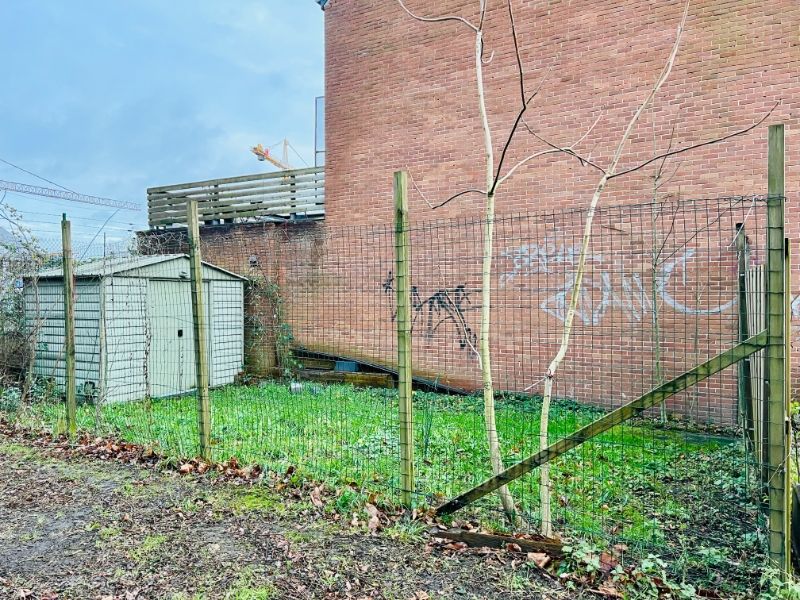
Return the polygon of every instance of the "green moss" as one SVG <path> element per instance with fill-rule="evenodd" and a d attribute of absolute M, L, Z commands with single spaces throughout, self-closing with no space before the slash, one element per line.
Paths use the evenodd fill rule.
<path fill-rule="evenodd" d="M 278 591 L 276 587 L 269 581 L 264 581 L 260 574 L 250 567 L 245 567 L 239 574 L 237 579 L 223 597 L 227 600 L 270 600 L 277 597 Z"/>
<path fill-rule="evenodd" d="M 110 540 L 118 536 L 122 533 L 122 529 L 118 527 L 112 526 L 101 528 L 98 532 L 98 536 L 101 540 L 106 541 Z"/>
<path fill-rule="evenodd" d="M 159 550 L 167 541 L 167 537 L 163 535 L 151 535 L 144 538 L 140 545 L 130 552 L 131 558 L 138 563 L 143 563 L 151 561 Z"/>
<path fill-rule="evenodd" d="M 246 512 L 269 512 L 277 514 L 283 514 L 287 511 L 284 500 L 272 492 L 264 488 L 254 488 L 253 490 L 242 493 L 233 493 L 226 497 L 223 501 L 227 507 L 235 512 L 241 513 Z"/>

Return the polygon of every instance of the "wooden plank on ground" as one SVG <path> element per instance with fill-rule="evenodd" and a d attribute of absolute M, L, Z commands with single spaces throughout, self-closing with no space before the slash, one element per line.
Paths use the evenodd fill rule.
<path fill-rule="evenodd" d="M 511 544 L 516 544 L 524 552 L 541 552 L 553 557 L 563 556 L 562 544 L 554 540 L 546 539 L 519 538 L 511 536 L 471 532 L 455 528 L 447 530 L 439 530 L 431 532 L 431 536 L 456 541 L 463 542 L 472 547 L 485 547 L 506 549 Z"/>
<path fill-rule="evenodd" d="M 339 371 L 319 371 L 307 369 L 302 369 L 297 372 L 298 379 L 303 379 L 327 383 L 344 383 L 362 387 L 371 387 L 394 388 L 394 380 L 391 375 L 380 373 L 347 372 Z"/>

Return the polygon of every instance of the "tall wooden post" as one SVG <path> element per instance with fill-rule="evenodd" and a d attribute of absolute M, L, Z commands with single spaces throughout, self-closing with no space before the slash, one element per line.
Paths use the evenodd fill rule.
<path fill-rule="evenodd" d="M 791 321 L 792 317 L 791 306 L 791 276 L 790 241 L 787 237 L 785 241 L 784 282 L 784 317 L 785 321 L 784 336 L 784 413 L 786 422 L 784 468 L 786 486 L 784 499 L 785 503 L 784 522 L 786 567 L 787 575 L 794 572 L 793 547 L 797 545 L 797 540 L 793 540 L 792 519 L 794 495 L 793 484 L 790 469 L 790 455 L 793 444 L 793 431 L 791 421 L 791 397 L 792 393 L 791 362 Z"/>
<path fill-rule="evenodd" d="M 749 251 L 744 224 L 742 223 L 737 225 L 738 280 L 739 330 L 738 341 L 741 343 L 750 337 L 748 317 L 747 273 L 749 264 Z M 738 362 L 738 384 L 739 416 L 740 424 L 745 432 L 749 443 L 755 452 L 759 446 L 756 442 L 755 435 L 752 393 L 751 370 L 750 358 Z"/>
<path fill-rule="evenodd" d="M 211 461 L 211 414 L 209 392 L 209 378 L 207 334 L 205 304 L 203 296 L 203 275 L 200 245 L 199 222 L 196 200 L 187 200 L 187 217 L 190 257 L 191 294 L 194 336 L 196 376 L 200 454 L 203 459 Z"/>
<path fill-rule="evenodd" d="M 785 574 L 790 570 L 790 543 L 789 512 L 790 488 L 788 479 L 789 424 L 786 406 L 787 386 L 785 366 L 786 354 L 787 318 L 785 296 L 786 292 L 784 210 L 784 125 L 774 125 L 769 128 L 766 284 L 766 315 L 767 341 L 764 383 L 766 407 L 764 428 L 766 433 L 765 456 L 768 493 L 769 534 L 768 545 L 770 561 Z"/>
<path fill-rule="evenodd" d="M 75 293 L 74 266 L 71 242 L 71 224 L 64 213 L 62 217 L 62 255 L 64 314 L 65 388 L 67 429 L 71 437 L 76 433 L 76 361 L 75 338 Z"/>
<path fill-rule="evenodd" d="M 397 302 L 398 375 L 400 449 L 401 501 L 405 506 L 410 507 L 415 486 L 414 481 L 414 443 L 413 420 L 412 375 L 412 340 L 410 270 L 409 256 L 410 242 L 408 219 L 407 173 L 403 171 L 394 172 L 395 230 L 395 246 L 396 262 L 395 275 Z"/>

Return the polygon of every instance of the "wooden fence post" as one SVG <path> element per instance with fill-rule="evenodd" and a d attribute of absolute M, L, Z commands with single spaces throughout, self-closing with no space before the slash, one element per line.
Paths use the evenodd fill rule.
<path fill-rule="evenodd" d="M 788 573 L 790 569 L 789 503 L 790 499 L 790 488 L 788 479 L 789 425 L 786 403 L 787 386 L 785 366 L 787 325 L 785 296 L 786 292 L 784 212 L 784 125 L 774 125 L 769 127 L 768 183 L 766 282 L 766 315 L 767 341 L 764 382 L 766 409 L 766 421 L 764 427 L 766 435 L 765 452 L 768 493 L 769 534 L 768 545 L 770 561 L 784 573 Z"/>
<path fill-rule="evenodd" d="M 395 233 L 397 318 L 399 422 L 400 445 L 401 502 L 409 508 L 412 504 L 412 495 L 415 489 L 414 476 L 414 445 L 412 379 L 412 340 L 410 270 L 409 256 L 410 240 L 408 220 L 407 174 L 403 171 L 394 172 Z"/>
<path fill-rule="evenodd" d="M 203 272 L 200 245 L 199 222 L 196 200 L 187 200 L 187 217 L 190 258 L 191 296 L 194 335 L 198 412 L 200 455 L 204 460 L 211 461 L 211 414 L 209 392 L 209 376 L 207 336 L 205 305 L 203 294 Z"/>
<path fill-rule="evenodd" d="M 63 213 L 61 226 L 62 232 L 62 258 L 64 309 L 65 390 L 67 427 L 70 436 L 75 435 L 77 429 L 76 420 L 76 361 L 75 338 L 75 293 L 74 266 L 71 242 L 71 223 Z"/>
<path fill-rule="evenodd" d="M 793 442 L 793 432 L 791 422 L 791 323 L 792 314 L 791 309 L 791 277 L 790 240 L 786 237 L 784 247 L 785 252 L 784 271 L 784 317 L 785 321 L 784 338 L 784 413 L 786 422 L 784 471 L 786 484 L 784 499 L 785 503 L 784 520 L 785 541 L 786 571 L 788 577 L 794 571 L 793 548 L 798 540 L 792 540 L 793 534 L 792 524 L 793 502 L 795 497 L 790 469 L 791 463 L 790 455 Z"/>
<path fill-rule="evenodd" d="M 739 329 L 738 342 L 742 342 L 750 337 L 747 286 L 747 278 L 749 263 L 749 250 L 744 223 L 737 225 L 738 281 Z M 755 435 L 752 390 L 751 364 L 749 358 L 738 362 L 738 384 L 739 416 L 740 424 L 744 429 L 748 441 L 755 452 L 760 447 L 756 442 Z"/>

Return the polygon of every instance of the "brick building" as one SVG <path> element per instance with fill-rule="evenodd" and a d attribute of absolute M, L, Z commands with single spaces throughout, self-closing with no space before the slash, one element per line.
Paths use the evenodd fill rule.
<path fill-rule="evenodd" d="M 473 59 L 474 35 L 459 22 L 421 23 L 407 15 L 396 0 L 331 0 L 326 7 L 326 222 L 328 226 L 391 222 L 391 172 L 407 168 L 416 183 L 410 194 L 411 221 L 456 217 L 480 217 L 481 201 L 467 196 L 433 212 L 428 205 L 463 189 L 481 187 L 483 149 Z M 766 192 L 766 124 L 781 122 L 786 125 L 787 161 L 787 219 L 789 236 L 797 239 L 799 222 L 794 216 L 800 184 L 800 4 L 791 0 L 766 3 L 747 0 L 705 0 L 692 2 L 683 40 L 672 74 L 639 124 L 622 158 L 622 167 L 638 164 L 663 150 L 725 135 L 759 120 L 777 102 L 781 102 L 765 124 L 747 135 L 681 155 L 668 163 L 659 198 L 682 199 L 745 195 Z M 601 164 L 607 163 L 627 122 L 655 81 L 670 52 L 683 4 L 664 0 L 648 1 L 515 2 L 515 17 L 528 92 L 547 77 L 525 120 L 543 137 L 564 145 L 572 143 L 599 118 L 597 125 L 579 148 Z M 519 171 L 497 197 L 498 214 L 586 207 L 598 178 L 596 172 L 563 155 L 535 161 Z M 492 61 L 484 67 L 489 118 L 498 154 L 520 104 L 509 17 L 504 2 L 489 2 L 485 34 L 486 54 Z M 603 204 L 645 203 L 653 198 L 653 168 L 611 182 Z M 457 15 L 477 23 L 478 2 L 407 0 L 407 8 L 420 15 Z M 496 378 L 516 384 L 521 363 L 509 358 L 515 352 L 498 341 Z M 514 138 L 507 161 L 508 166 L 544 147 L 525 131 Z M 521 320 L 497 313 L 498 338 L 511 337 L 519 348 L 531 347 L 515 333 Z M 554 326 L 536 318 L 525 327 L 552 335 Z M 622 379 L 646 370 L 647 359 L 641 369 L 616 367 Z M 609 341 L 594 351 L 620 353 L 619 344 Z M 532 368 L 542 372 L 544 355 L 552 355 L 552 339 L 548 349 Z M 623 318 L 618 307 L 610 309 L 605 319 Z M 498 247 L 498 269 L 503 270 L 503 247 Z M 708 327 L 726 327 L 719 319 Z"/>
<path fill-rule="evenodd" d="M 474 35 L 459 23 L 421 23 L 406 15 L 396 0 L 331 0 L 326 7 L 326 78 L 327 224 L 387 223 L 391 217 L 391 171 L 406 168 L 431 202 L 452 192 L 481 186 L 482 142 L 473 63 Z M 674 147 L 711 139 L 753 123 L 780 101 L 768 123 L 786 123 L 788 156 L 787 177 L 789 202 L 800 190 L 797 126 L 800 115 L 800 5 L 792 0 L 765 3 L 752 0 L 695 0 L 690 7 L 686 30 L 673 72 L 648 112 L 643 117 L 623 157 L 621 167 L 633 165 L 667 147 L 674 127 Z M 599 123 L 580 147 L 600 163 L 607 163 L 624 127 L 657 78 L 669 54 L 683 4 L 672 0 L 568 2 L 564 1 L 516 1 L 515 14 L 528 91 L 551 71 L 526 120 L 544 137 L 567 145 L 575 140 L 599 117 Z M 680 156 L 678 173 L 660 190 L 665 195 L 690 199 L 766 192 L 766 125 L 744 137 Z M 597 178 L 596 173 L 566 157 L 548 157 L 525 168 L 509 183 L 498 200 L 499 213 L 587 205 Z M 489 2 L 485 48 L 492 59 L 485 69 L 488 110 L 498 151 L 519 107 L 519 90 L 505 1 Z M 605 203 L 645 201 L 652 196 L 652 171 L 645 170 L 609 185 Z M 456 14 L 475 21 L 479 2 L 407 0 L 407 7 L 423 15 Z M 432 213 L 419 194 L 410 197 L 412 219 L 480 214 L 480 205 L 468 197 Z M 507 165 L 542 147 L 528 134 L 517 135 Z"/>
<path fill-rule="evenodd" d="M 407 15 L 396 0 L 331 0 L 326 3 L 326 212 L 324 221 L 305 225 L 234 225 L 204 229 L 207 259 L 242 273 L 265 268 L 280 283 L 295 341 L 304 347 L 382 364 L 393 363 L 392 171 L 406 168 L 414 179 L 410 197 L 415 316 L 415 368 L 421 376 L 473 389 L 481 384 L 473 348 L 479 323 L 481 198 L 468 195 L 434 211 L 429 206 L 460 190 L 481 186 L 483 149 L 473 60 L 474 36 L 461 22 L 421 23 Z M 603 199 L 604 208 L 599 217 L 586 289 L 571 351 L 557 382 L 556 395 L 610 406 L 619 404 L 733 344 L 737 326 L 735 226 L 742 221 L 754 235 L 754 263 L 763 249 L 763 211 L 727 201 L 685 204 L 690 199 L 744 196 L 766 193 L 767 124 L 786 124 L 787 225 L 792 240 L 800 233 L 795 211 L 800 184 L 800 4 L 792 0 L 697 0 L 691 4 L 686 29 L 672 74 L 640 121 L 621 158 L 623 170 L 666 150 L 720 137 L 757 122 L 774 107 L 765 123 L 746 135 L 675 157 L 666 163 L 656 198 L 676 208 L 652 217 L 655 165 L 611 182 Z M 577 149 L 600 164 L 607 163 L 627 123 L 661 71 L 672 46 L 683 5 L 672 0 L 515 2 L 515 16 L 527 91 L 544 82 L 525 119 L 541 137 L 569 145 L 596 124 Z M 598 179 L 597 172 L 566 155 L 551 155 L 523 166 L 498 193 L 493 316 L 493 372 L 500 389 L 538 392 L 545 367 L 556 350 L 584 213 Z M 486 95 L 495 148 L 499 153 L 519 107 L 519 84 L 507 10 L 504 2 L 490 2 L 486 20 Z M 736 421 L 736 375 L 730 371 L 669 402 L 672 413 L 728 424 Z M 410 10 L 425 15 L 457 15 L 475 22 L 479 2 L 407 0 Z M 509 166 L 543 147 L 533 136 L 522 130 L 509 146 Z M 647 284 L 655 231 L 669 232 L 672 254 L 662 257 Z M 654 334 L 653 306 L 664 308 Z M 251 301 L 251 315 L 271 310 Z"/>

